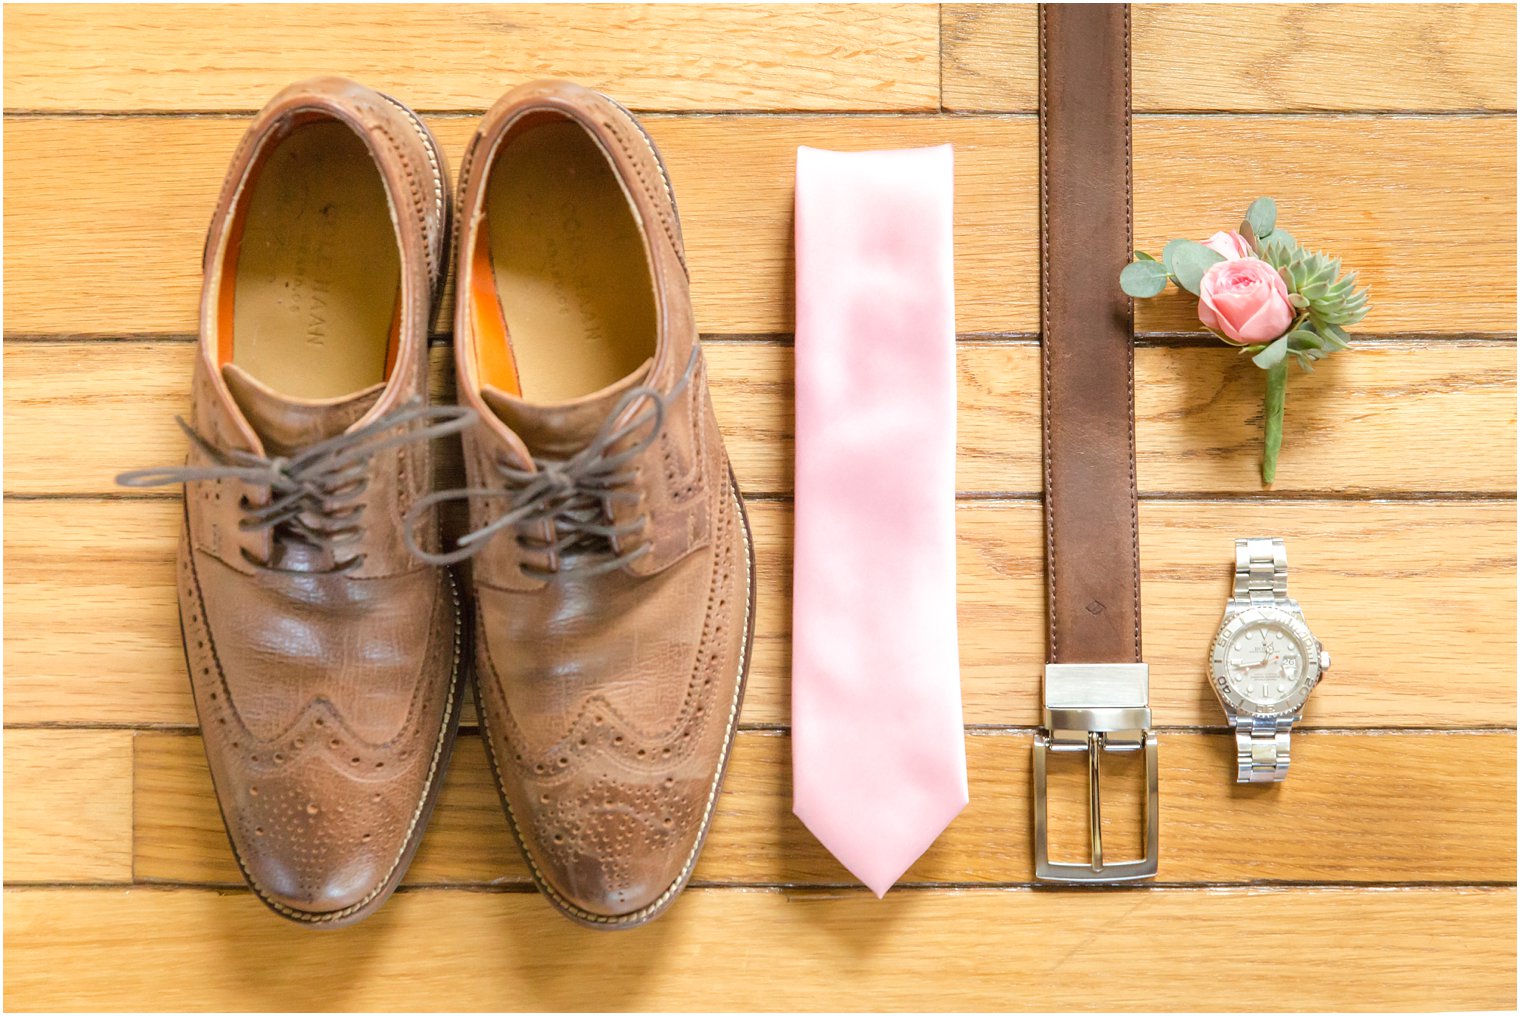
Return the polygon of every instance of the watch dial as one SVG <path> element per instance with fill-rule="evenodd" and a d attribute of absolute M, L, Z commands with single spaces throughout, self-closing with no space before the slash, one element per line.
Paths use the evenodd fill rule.
<path fill-rule="evenodd" d="M 1299 687 L 1306 675 L 1305 651 L 1291 631 L 1279 624 L 1267 622 L 1247 626 L 1232 639 L 1225 653 L 1225 679 L 1231 689 L 1254 704 L 1270 707 L 1287 700 Z"/>

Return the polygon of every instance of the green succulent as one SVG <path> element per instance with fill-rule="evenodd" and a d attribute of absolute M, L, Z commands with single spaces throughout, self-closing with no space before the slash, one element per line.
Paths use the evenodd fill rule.
<path fill-rule="evenodd" d="M 1278 340 L 1265 346 L 1250 347 L 1254 362 L 1267 369 L 1292 354 L 1305 370 L 1312 370 L 1310 364 L 1338 350 L 1351 347 L 1347 327 L 1362 320 L 1370 308 L 1367 288 L 1356 289 L 1357 273 L 1340 276 L 1341 260 L 1300 246 L 1288 231 L 1275 228 L 1276 208 L 1270 198 L 1262 198 L 1253 203 L 1240 229 L 1258 255 L 1279 271 L 1289 291 L 1289 301 L 1300 314 L 1287 333 Z"/>

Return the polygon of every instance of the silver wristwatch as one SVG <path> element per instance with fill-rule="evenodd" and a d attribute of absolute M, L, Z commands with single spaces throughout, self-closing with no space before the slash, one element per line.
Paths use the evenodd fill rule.
<path fill-rule="evenodd" d="M 1235 585 L 1210 655 L 1210 682 L 1236 735 L 1237 783 L 1276 783 L 1286 779 L 1290 758 L 1290 733 L 1308 698 L 1330 666 L 1330 655 L 1308 629 L 1299 604 L 1287 596 L 1287 561 L 1285 543 L 1281 538 L 1236 539 Z"/>

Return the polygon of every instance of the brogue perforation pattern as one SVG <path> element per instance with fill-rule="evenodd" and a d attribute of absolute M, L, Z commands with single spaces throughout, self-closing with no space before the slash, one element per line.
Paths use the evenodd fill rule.
<path fill-rule="evenodd" d="M 198 716 L 233 851 L 250 885 L 266 904 L 290 919 L 311 923 L 342 921 L 375 899 L 386 888 L 411 847 L 443 759 L 442 753 L 457 710 L 458 673 L 463 637 L 458 591 L 451 577 L 443 572 L 434 609 L 452 617 L 452 638 L 433 638 L 419 674 L 438 673 L 449 653 L 446 699 L 426 680 L 418 679 L 403 727 L 385 743 L 372 743 L 357 735 L 327 698 L 316 695 L 285 730 L 264 739 L 254 734 L 239 714 L 206 621 L 204 598 L 187 538 L 183 537 L 180 558 L 182 632 Z M 298 910 L 276 900 L 246 860 L 238 844 L 277 843 L 282 865 L 294 880 L 281 894 L 316 899 L 324 887 L 323 876 L 356 857 L 375 856 L 380 876 L 358 904 L 328 912 Z M 342 792 L 333 794 L 330 782 L 320 795 L 303 789 L 314 767 L 342 774 Z M 394 857 L 379 856 L 389 849 Z"/>

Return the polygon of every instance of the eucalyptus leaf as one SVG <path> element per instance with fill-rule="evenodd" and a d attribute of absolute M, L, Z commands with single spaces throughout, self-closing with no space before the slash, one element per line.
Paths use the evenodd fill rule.
<path fill-rule="evenodd" d="M 1120 277 L 1120 286 L 1124 293 L 1133 298 L 1150 298 L 1159 294 L 1167 287 L 1168 275 L 1164 267 L 1153 260 L 1140 260 L 1127 265 L 1122 271 Z"/>
<path fill-rule="evenodd" d="M 1198 296 L 1200 282 L 1203 276 L 1212 265 L 1224 261 L 1224 257 L 1201 243 L 1185 239 L 1176 239 L 1167 244 L 1163 256 L 1168 271 L 1185 290 Z"/>
<path fill-rule="evenodd" d="M 1138 261 L 1157 262 L 1156 258 L 1147 252 L 1138 250 L 1134 252 L 1135 259 Z"/>
<path fill-rule="evenodd" d="M 1261 239 L 1256 234 L 1254 229 L 1248 221 L 1244 220 L 1240 224 L 1239 231 L 1253 251 L 1260 255 L 1263 248 Z"/>
<path fill-rule="evenodd" d="M 1315 332 L 1304 329 L 1298 329 L 1289 333 L 1286 337 L 1290 349 L 1295 352 L 1311 349 L 1321 349 L 1325 344 L 1325 340 Z"/>
<path fill-rule="evenodd" d="M 1271 343 L 1259 354 L 1251 358 L 1254 364 L 1263 369 L 1270 369 L 1282 363 L 1288 352 L 1288 341 L 1286 335 Z"/>
<path fill-rule="evenodd" d="M 1263 239 L 1271 236 L 1274 232 L 1277 215 L 1277 210 L 1274 199 L 1268 197 L 1260 197 L 1254 201 L 1248 209 L 1245 218 L 1252 228 L 1257 236 Z"/>
<path fill-rule="evenodd" d="M 1174 262 L 1174 256 L 1180 245 L 1188 241 L 1178 239 L 1171 241 L 1164 246 L 1162 253 L 1162 262 L 1166 270 L 1170 274 L 1175 275 Z"/>

